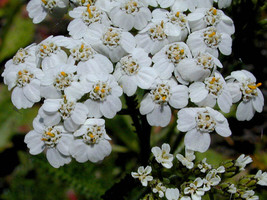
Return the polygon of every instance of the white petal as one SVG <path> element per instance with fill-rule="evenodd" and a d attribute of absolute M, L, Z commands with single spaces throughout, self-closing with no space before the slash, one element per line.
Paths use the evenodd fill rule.
<path fill-rule="evenodd" d="M 150 113 L 154 108 L 155 107 L 155 103 L 153 102 L 152 97 L 148 94 L 147 93 L 141 102 L 140 107 L 140 113 L 143 115 Z"/>
<path fill-rule="evenodd" d="M 22 88 L 16 87 L 15 87 L 12 92 L 11 96 L 11 100 L 15 107 L 19 109 L 24 108 L 30 108 L 32 107 L 34 103 L 28 100 L 25 96 Z"/>
<path fill-rule="evenodd" d="M 119 110 L 121 110 L 122 106 L 122 104 L 119 98 L 117 97 L 112 96 L 114 95 L 109 95 L 105 101 L 101 104 L 100 105 L 100 110 L 105 117 L 110 119 L 114 117 Z"/>
<path fill-rule="evenodd" d="M 86 100 L 84 104 L 87 106 L 89 113 L 88 111 L 88 116 L 90 117 L 94 117 L 98 118 L 102 117 L 102 114 L 100 110 L 100 103 L 96 101 L 94 101 L 90 99 L 89 99 L 87 100 Z"/>
<path fill-rule="evenodd" d="M 177 127 L 179 131 L 185 132 L 191 130 L 196 127 L 196 119 L 195 121 L 196 113 L 197 113 L 195 109 L 191 108 L 187 108 L 180 110 L 178 113 Z"/>
<path fill-rule="evenodd" d="M 201 133 L 196 130 L 197 129 L 192 129 L 186 133 L 184 141 L 186 148 L 196 151 L 198 151 L 202 153 L 208 150 L 211 141 L 209 133 Z"/>
<path fill-rule="evenodd" d="M 57 149 L 53 148 L 48 148 L 50 149 L 47 149 L 46 155 L 47 159 L 52 166 L 56 168 L 60 168 L 58 167 L 65 165 L 63 164 L 67 164 L 70 163 L 71 159 L 70 157 L 65 156 L 61 154 L 60 153 Z"/>
<path fill-rule="evenodd" d="M 59 141 L 57 145 L 57 148 L 60 152 L 61 153 L 66 156 L 70 155 L 69 148 L 70 147 L 72 142 L 73 142 L 73 135 L 69 134 L 62 134 L 62 136 Z"/>
<path fill-rule="evenodd" d="M 155 104 L 154 110 L 150 113 L 147 114 L 147 118 L 148 122 L 151 126 L 159 126 L 164 127 L 168 125 L 171 119 L 172 114 L 171 111 L 170 107 L 167 105 L 163 105 Z"/>
<path fill-rule="evenodd" d="M 252 119 L 255 113 L 255 111 L 252 104 L 252 101 L 251 100 L 247 102 L 243 102 L 243 101 L 238 105 L 236 113 L 236 117 L 239 121 L 243 121 L 247 120 L 248 121 Z"/>

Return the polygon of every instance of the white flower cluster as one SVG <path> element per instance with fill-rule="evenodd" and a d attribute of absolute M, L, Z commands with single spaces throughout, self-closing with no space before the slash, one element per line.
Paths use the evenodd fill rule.
<path fill-rule="evenodd" d="M 213 186 L 217 186 L 221 181 L 221 177 L 220 174 L 225 173 L 225 169 L 222 165 L 216 169 L 207 163 L 206 158 L 199 164 L 195 166 L 193 162 L 195 158 L 194 152 L 191 150 L 185 149 L 185 158 L 182 154 L 177 154 L 176 157 L 179 161 L 183 165 L 189 170 L 190 170 L 188 176 L 192 176 L 195 170 L 199 169 L 198 170 L 202 173 L 201 177 L 197 177 L 194 181 L 190 182 L 184 182 L 186 183 L 177 186 L 181 189 L 175 188 L 170 188 L 169 184 L 165 185 L 157 178 L 158 174 L 156 171 L 154 178 L 152 175 L 152 167 L 148 166 L 145 168 L 142 166 L 138 168 L 138 172 L 132 172 L 132 177 L 139 179 L 142 185 L 146 187 L 149 186 L 154 194 L 160 198 L 166 197 L 169 200 L 176 200 L 180 199 L 187 200 L 200 200 L 203 195 L 207 192 L 210 191 Z M 170 152 L 170 145 L 165 143 L 164 143 L 161 148 L 157 147 L 153 147 L 151 151 L 157 163 L 161 164 L 165 168 L 170 171 L 173 166 L 174 156 Z M 158 170 L 156 166 L 154 171 Z M 174 173 L 178 170 L 175 168 Z M 170 175 L 173 176 L 173 174 Z"/>
<path fill-rule="evenodd" d="M 111 119 L 123 108 L 120 97 L 124 92 L 127 96 L 133 96 L 139 87 L 147 92 L 140 104 L 140 113 L 146 116 L 148 123 L 152 126 L 166 127 L 171 119 L 173 109 L 179 109 L 177 129 L 186 133 L 185 140 L 188 156 L 179 158 L 186 166 L 191 167 L 193 159 L 188 150 L 204 152 L 210 147 L 210 133 L 215 132 L 224 137 L 230 136 L 231 132 L 226 118 L 219 112 L 213 109 L 217 103 L 220 110 L 226 113 L 230 111 L 232 104 L 242 100 L 237 109 L 237 120 L 250 120 L 256 111 L 261 113 L 263 106 L 263 97 L 255 78 L 252 74 L 245 70 L 233 72 L 228 76 L 226 81 L 217 69 L 223 67 L 218 59 L 219 53 L 230 56 L 232 41 L 231 36 L 235 30 L 233 21 L 220 10 L 214 7 L 212 0 L 74 0 L 31 0 L 26 7 L 34 23 L 40 23 L 48 14 L 55 15 L 66 12 L 69 8 L 69 16 L 73 19 L 67 27 L 70 37 L 60 36 L 50 36 L 39 44 L 34 44 L 19 50 L 13 58 L 6 63 L 3 74 L 4 82 L 12 92 L 12 102 L 18 109 L 31 107 L 42 99 L 43 103 L 34 122 L 34 130 L 28 133 L 25 140 L 32 154 L 37 154 L 45 150 L 48 160 L 55 168 L 70 162 L 72 156 L 79 162 L 91 161 L 98 162 L 111 153 L 110 139 L 105 131 L 103 117 Z M 228 0 L 214 0 L 220 9 L 226 7 L 232 2 Z M 171 167 L 169 162 L 172 158 L 167 154 L 160 158 L 162 164 Z M 190 100 L 196 107 L 186 108 Z M 162 150 L 154 149 L 155 154 L 162 154 Z"/>

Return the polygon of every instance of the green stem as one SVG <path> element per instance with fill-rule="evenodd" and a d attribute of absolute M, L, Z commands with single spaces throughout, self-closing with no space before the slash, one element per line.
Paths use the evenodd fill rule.
<path fill-rule="evenodd" d="M 138 109 L 138 103 L 136 99 L 136 96 L 132 96 L 132 97 L 125 96 L 126 102 L 128 109 L 127 109 L 129 112 L 133 122 L 133 126 L 135 127 L 135 130 L 139 139 L 140 149 L 140 155 L 139 159 L 141 164 L 143 165 L 147 165 L 148 163 L 149 158 L 150 154 L 150 142 L 151 126 L 148 124 L 145 116 L 141 115 Z"/>

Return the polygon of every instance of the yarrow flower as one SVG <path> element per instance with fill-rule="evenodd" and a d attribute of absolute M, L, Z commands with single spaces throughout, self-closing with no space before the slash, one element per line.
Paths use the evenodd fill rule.
<path fill-rule="evenodd" d="M 191 162 L 195 160 L 195 158 L 194 151 L 193 151 L 189 149 L 185 148 L 185 156 L 181 155 L 182 154 L 177 154 L 176 157 L 186 168 L 191 169 L 194 167 L 194 162 Z"/>
<path fill-rule="evenodd" d="M 102 119 L 97 119 L 93 118 L 95 119 L 87 119 L 83 125 L 76 131 L 74 133 L 75 138 L 76 138 L 70 147 L 70 153 L 77 161 L 82 163 L 88 161 L 88 160 L 94 163 L 101 161 L 107 156 L 111 153 L 112 148 L 109 142 L 112 139 L 106 134 L 105 125 L 105 121 Z"/>
<path fill-rule="evenodd" d="M 173 165 L 172 160 L 173 162 L 173 156 L 174 155 L 170 154 L 170 146 L 171 145 L 164 143 L 161 148 L 161 149 L 158 147 L 153 147 L 151 151 L 152 151 L 153 155 L 154 155 L 157 162 L 162 164 L 165 168 L 169 168 L 168 169 L 172 167 Z"/>
<path fill-rule="evenodd" d="M 153 171 L 152 170 L 151 166 L 147 166 L 145 169 L 143 166 L 140 166 L 138 169 L 137 173 L 135 172 L 131 172 L 132 177 L 134 178 L 138 178 L 141 182 L 142 185 L 146 187 L 148 184 L 148 182 L 153 180 L 153 177 L 149 174 Z"/>
<path fill-rule="evenodd" d="M 201 178 L 197 178 L 193 181 L 195 182 L 190 183 L 184 190 L 184 194 L 190 194 L 192 199 L 195 200 L 201 200 L 201 195 L 202 197 L 205 193 L 204 189 L 202 188 L 203 184 L 203 180 Z"/>
<path fill-rule="evenodd" d="M 263 174 L 261 170 L 260 169 L 254 177 L 256 180 L 257 178 L 257 184 L 261 185 L 262 186 L 267 186 L 267 172 L 263 172 Z"/>
<path fill-rule="evenodd" d="M 239 167 L 240 172 L 241 171 L 245 170 L 246 165 L 252 162 L 252 160 L 250 156 L 246 156 L 243 154 L 241 155 L 237 158 L 237 159 L 235 163 L 235 166 Z"/>
<path fill-rule="evenodd" d="M 176 188 L 167 188 L 165 194 L 165 195 L 167 199 L 168 200 L 178 200 L 179 196 L 179 194 L 180 194 L 178 189 Z"/>
<path fill-rule="evenodd" d="M 222 114 L 216 111 L 211 108 L 207 107 L 205 108 L 184 108 L 178 112 L 178 118 L 177 123 L 178 123 L 177 127 L 179 131 L 187 132 L 185 136 L 185 140 L 184 140 L 186 148 L 190 149 L 195 151 L 204 152 L 208 149 L 211 141 L 210 137 L 210 133 L 216 131 L 220 136 L 227 137 L 231 135 L 231 131 L 228 123 L 226 118 Z"/>

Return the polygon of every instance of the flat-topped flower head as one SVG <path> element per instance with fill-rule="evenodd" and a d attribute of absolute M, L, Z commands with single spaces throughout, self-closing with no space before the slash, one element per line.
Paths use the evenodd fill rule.
<path fill-rule="evenodd" d="M 165 168 L 169 168 L 168 169 L 172 167 L 173 165 L 172 160 L 173 162 L 173 156 L 174 155 L 170 154 L 170 145 L 165 143 L 164 143 L 161 148 L 161 149 L 158 147 L 153 147 L 151 150 L 153 154 L 154 155 L 157 162 L 162 164 Z"/>
<path fill-rule="evenodd" d="M 196 200 L 200 200 L 201 198 L 205 193 L 204 189 L 202 188 L 203 184 L 203 180 L 201 178 L 197 178 L 193 181 L 195 182 L 190 183 L 184 190 L 184 194 L 190 194 L 192 199 Z"/>
<path fill-rule="evenodd" d="M 190 149 L 195 151 L 204 152 L 209 148 L 210 142 L 210 133 L 216 131 L 220 136 L 227 137 L 231 135 L 231 131 L 228 124 L 227 120 L 222 114 L 216 111 L 211 108 L 207 107 L 205 108 L 185 108 L 179 111 L 178 114 L 177 127 L 179 131 L 187 132 L 185 136 L 185 144 L 186 148 Z"/>
<path fill-rule="evenodd" d="M 229 77 L 227 77 L 228 81 L 228 85 L 231 90 L 232 97 L 234 102 L 238 102 L 242 98 L 242 102 L 238 105 L 237 109 L 236 116 L 239 121 L 250 120 L 254 116 L 255 112 L 255 111 L 260 112 L 262 112 L 264 103 L 264 98 L 262 93 L 259 88 L 262 84 L 263 83 L 256 83 L 256 79 L 254 75 L 251 73 L 245 70 L 240 70 L 242 71 L 233 71 Z"/>
<path fill-rule="evenodd" d="M 33 124 L 34 130 L 30 131 L 25 137 L 24 141 L 29 149 L 31 154 L 34 155 L 40 154 L 42 151 L 46 150 L 46 156 L 49 162 L 53 167 L 57 168 L 66 164 L 70 163 L 71 159 L 69 151 L 70 144 L 73 142 L 73 135 L 66 131 L 62 125 L 54 126 L 45 126 L 43 123 L 43 119 L 39 115 L 34 119 Z"/>
<path fill-rule="evenodd" d="M 138 180 L 140 181 L 142 185 L 146 187 L 148 184 L 148 182 L 153 180 L 153 177 L 149 174 L 151 174 L 152 170 L 151 166 L 147 166 L 145 169 L 143 166 L 141 166 L 139 167 L 137 172 L 131 172 L 131 176 L 134 178 L 140 179 Z"/>
<path fill-rule="evenodd" d="M 153 67 L 157 72 L 160 78 L 165 79 L 170 78 L 175 68 L 183 59 L 192 57 L 191 53 L 188 47 L 185 43 L 181 42 L 176 42 L 171 44 L 167 45 L 152 57 L 152 60 L 154 63 Z"/>
<path fill-rule="evenodd" d="M 109 74 L 97 74 L 93 75 L 93 74 L 87 76 L 87 91 L 89 99 L 86 100 L 85 103 L 89 111 L 89 117 L 96 117 L 98 118 L 104 116 L 108 118 L 113 118 L 116 114 L 122 108 L 122 104 L 119 98 L 122 94 L 122 89 L 118 84 L 113 76 Z"/>
<path fill-rule="evenodd" d="M 195 158 L 194 151 L 193 151 L 189 149 L 185 148 L 185 156 L 184 156 L 181 154 L 177 154 L 176 157 L 182 164 L 184 166 L 189 169 L 192 169 L 194 166 L 194 162 L 191 162 L 195 160 Z"/>
<path fill-rule="evenodd" d="M 171 110 L 169 104 L 173 107 L 177 109 L 182 108 L 186 106 L 188 102 L 188 88 L 182 85 L 178 85 L 176 81 L 172 78 L 167 80 L 162 80 L 158 79 L 151 87 L 151 91 L 147 94 L 145 96 L 141 102 L 140 111 L 141 115 L 146 115 L 148 122 L 151 126 L 159 126 L 163 127 L 167 126 L 170 121 L 171 117 Z"/>
<path fill-rule="evenodd" d="M 63 119 L 63 123 L 66 130 L 71 131 L 75 131 L 79 126 L 80 125 L 84 123 L 87 117 L 88 112 L 87 108 L 84 104 L 76 102 L 76 100 L 74 99 L 70 99 L 65 96 L 64 95 L 63 99 L 49 99 L 45 100 L 43 105 L 42 106 L 39 111 L 39 114 L 43 119 L 45 125 L 50 126 L 56 125 L 60 123 Z"/>
<path fill-rule="evenodd" d="M 187 42 L 187 44 L 192 52 L 192 53 L 195 57 L 200 52 L 207 52 L 211 54 L 215 57 L 218 57 L 218 48 L 222 54 L 225 55 L 230 55 L 231 53 L 232 40 L 230 36 L 227 34 L 222 32 L 222 33 L 218 32 L 218 30 L 213 26 L 207 28 L 196 31 L 189 35 Z"/>
<path fill-rule="evenodd" d="M 126 32 L 119 28 L 109 27 L 105 27 L 104 25 L 100 24 L 93 24 L 92 23 L 90 32 L 87 33 L 85 37 L 85 41 L 91 44 L 94 49 L 98 52 L 110 58 L 112 62 L 118 62 L 121 58 L 129 53 L 134 49 L 136 45 L 134 36 L 130 33 Z"/>
<path fill-rule="evenodd" d="M 143 89 L 148 89 L 153 83 L 157 76 L 157 75 L 153 68 L 150 67 L 152 62 L 151 63 L 151 58 L 149 58 L 147 53 L 142 49 L 141 48 L 137 48 L 133 50 L 133 52 L 128 55 L 124 57 L 117 63 L 116 68 L 114 75 L 119 84 L 121 85 L 123 90 L 128 96 L 133 96 L 137 89 L 137 86 Z"/>
<path fill-rule="evenodd" d="M 175 76 L 178 81 L 179 82 L 183 84 L 187 85 L 191 82 L 194 82 L 203 81 L 213 73 L 217 68 L 217 67 L 221 68 L 223 67 L 219 60 L 210 54 L 208 53 L 199 53 L 198 55 L 193 58 L 187 58 L 182 60 L 177 66 L 174 71 Z"/>
<path fill-rule="evenodd" d="M 70 148 L 70 152 L 73 157 L 79 162 L 85 162 L 89 160 L 90 161 L 94 163 L 101 161 L 107 156 L 111 153 L 112 148 L 109 142 L 110 138 L 107 134 L 105 128 L 105 121 L 102 119 L 91 118 L 93 119 L 87 119 L 83 125 L 76 131 L 74 133 L 74 137 L 75 135 L 76 139 Z"/>
<path fill-rule="evenodd" d="M 27 4 L 27 8 L 26 8 L 29 13 L 29 17 L 32 18 L 33 18 L 33 23 L 37 24 L 44 20 L 47 14 L 49 13 L 58 12 L 62 12 L 64 13 L 68 6 L 68 0 L 32 0 Z"/>
<path fill-rule="evenodd" d="M 191 101 L 195 103 L 199 106 L 205 106 L 214 107 L 216 104 L 217 101 L 219 107 L 222 111 L 226 113 L 230 112 L 230 110 L 232 103 L 232 99 L 230 91 L 227 86 L 225 81 L 221 74 L 218 73 L 220 72 L 215 72 L 213 76 L 205 78 L 204 82 L 195 82 L 189 86 L 189 94 Z"/>
<path fill-rule="evenodd" d="M 151 18 L 151 12 L 143 2 L 142 0 L 118 0 L 117 3 L 118 5 L 113 8 L 110 12 L 109 15 L 114 25 L 119 27 L 127 31 L 132 30 L 130 29 L 134 28 L 138 30 L 141 30 L 147 25 Z"/>
<path fill-rule="evenodd" d="M 86 4 L 85 2 L 86 6 L 82 6 L 75 8 L 71 11 L 69 13 L 70 17 L 75 18 L 69 24 L 67 28 L 69 32 L 69 33 L 74 39 L 78 39 L 82 38 L 86 36 L 87 32 L 90 32 L 91 28 L 91 25 L 95 23 L 104 25 L 106 27 L 110 25 L 110 21 L 108 18 L 106 13 L 99 8 L 90 4 Z"/>

